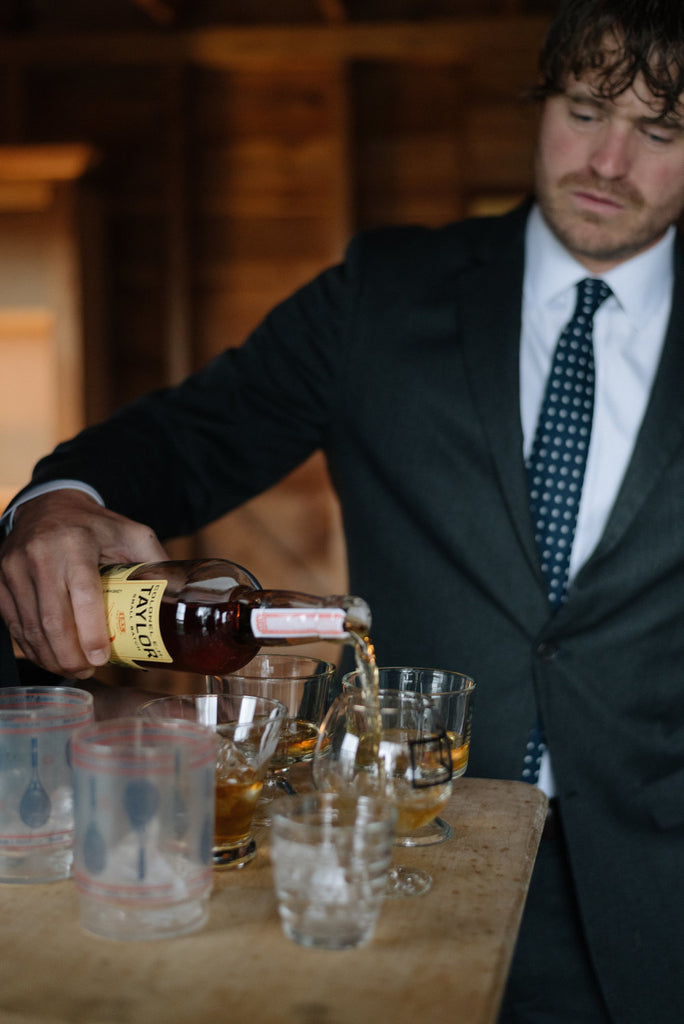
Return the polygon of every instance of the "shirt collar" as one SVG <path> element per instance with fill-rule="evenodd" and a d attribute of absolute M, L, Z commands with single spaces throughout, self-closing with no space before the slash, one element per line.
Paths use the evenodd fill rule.
<path fill-rule="evenodd" d="M 669 300 L 673 283 L 673 250 L 676 231 L 672 225 L 660 241 L 645 251 L 613 268 L 602 276 L 631 322 L 639 329 L 645 324 L 658 307 Z M 536 203 L 528 219 L 526 231 L 526 252 L 524 286 L 525 303 L 542 306 L 548 304 L 588 275 L 587 271 L 565 248 L 548 227 Z"/>

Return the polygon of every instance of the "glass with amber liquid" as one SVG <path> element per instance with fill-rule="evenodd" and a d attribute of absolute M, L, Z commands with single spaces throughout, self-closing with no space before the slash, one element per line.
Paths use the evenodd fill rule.
<path fill-rule="evenodd" d="M 270 825 L 270 803 L 280 794 L 293 792 L 294 788 L 290 778 L 290 771 L 294 765 L 312 760 L 320 724 L 328 705 L 329 690 L 334 677 L 335 668 L 332 663 L 305 655 L 264 652 L 257 655 L 239 671 L 219 676 L 207 676 L 207 692 L 236 694 L 243 693 L 276 699 L 287 707 L 288 714 L 283 724 L 278 745 L 270 763 L 254 818 L 254 824 Z"/>
<path fill-rule="evenodd" d="M 476 685 L 473 679 L 465 674 L 450 670 L 394 666 L 377 668 L 378 689 L 383 689 L 422 693 L 430 696 L 438 711 L 450 745 L 453 778 L 461 777 L 468 767 L 474 697 Z M 405 820 L 398 823 L 396 841 L 398 846 L 420 846 L 443 842 L 453 836 L 453 827 L 440 816 L 438 809 L 434 816 L 426 821 L 409 825 Z M 361 693 L 366 682 L 364 674 L 358 670 L 345 674 L 343 681 L 343 691 Z"/>
<path fill-rule="evenodd" d="M 429 696 L 417 693 L 378 689 L 376 703 L 363 699 L 360 691 L 352 688 L 336 699 L 327 713 L 320 730 L 313 761 L 314 783 L 318 789 L 349 795 L 378 795 L 392 803 L 398 812 L 397 832 L 418 828 L 432 820 L 443 808 L 451 793 L 452 766 L 450 745 L 437 708 Z M 394 865 L 391 869 L 388 884 L 388 895 L 412 895 L 428 891 L 433 881 L 426 871 Z"/>
<path fill-rule="evenodd" d="M 252 833 L 256 808 L 270 761 L 276 751 L 287 713 L 286 707 L 277 700 L 253 695 L 252 694 L 198 694 L 162 697 L 145 703 L 140 708 L 141 715 L 194 721 L 205 726 L 216 734 L 215 824 L 212 854 L 214 867 L 242 867 L 254 858 L 257 844 Z"/>

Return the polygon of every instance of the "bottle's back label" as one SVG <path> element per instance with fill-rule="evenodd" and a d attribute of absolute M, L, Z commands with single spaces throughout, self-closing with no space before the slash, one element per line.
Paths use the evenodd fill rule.
<path fill-rule="evenodd" d="M 148 668 L 158 664 L 170 664 L 173 660 L 163 641 L 160 628 L 160 611 L 163 595 L 167 585 L 167 580 L 132 580 L 128 578 L 137 566 L 109 566 L 101 573 L 111 648 L 110 662 L 129 668 L 140 668 L 143 662 Z"/>
<path fill-rule="evenodd" d="M 312 637 L 324 639 L 340 640 L 349 636 L 345 627 L 346 613 L 342 608 L 325 607 L 313 608 L 259 608 L 251 610 L 250 623 L 253 634 L 256 638 L 283 638 Z"/>

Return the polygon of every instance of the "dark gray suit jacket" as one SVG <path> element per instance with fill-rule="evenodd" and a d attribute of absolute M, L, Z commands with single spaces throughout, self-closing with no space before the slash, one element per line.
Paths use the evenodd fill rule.
<path fill-rule="evenodd" d="M 373 632 L 380 663 L 426 665 L 470 672 L 478 679 L 470 774 L 518 779 L 528 730 L 539 707 L 545 722 L 584 926 L 603 992 L 620 1024 L 684 1021 L 684 992 L 680 963 L 684 932 L 684 264 L 679 246 L 672 317 L 661 365 L 634 454 L 601 541 L 572 586 L 566 605 L 552 618 L 537 558 L 526 492 L 517 388 L 525 209 L 506 217 L 453 225 L 443 229 L 397 228 L 371 232 L 353 241 L 344 265 L 328 271 L 269 315 L 243 348 L 227 352 L 179 390 L 147 398 L 65 446 L 38 467 L 36 478 L 79 476 L 100 490 L 110 507 L 155 526 L 162 537 L 190 532 L 278 479 L 318 446 L 324 448 L 344 514 L 352 591 L 367 598 L 374 616 Z"/>

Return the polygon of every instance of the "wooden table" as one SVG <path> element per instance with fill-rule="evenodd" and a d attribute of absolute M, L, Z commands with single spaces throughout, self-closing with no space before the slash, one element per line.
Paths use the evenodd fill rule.
<path fill-rule="evenodd" d="M 453 840 L 428 848 L 396 850 L 396 862 L 428 867 L 435 881 L 427 896 L 386 899 L 374 938 L 364 949 L 336 952 L 304 949 L 284 938 L 279 926 L 267 847 L 267 829 L 255 861 L 239 871 L 217 872 L 208 926 L 193 935 L 160 941 L 119 943 L 88 935 L 78 927 L 76 896 L 72 881 L 38 885 L 0 885 L 0 1021 L 4 1024 L 217 1024 L 366 1024 L 384 1021 L 399 1024 L 450 1018 L 462 1024 L 490 1024 L 495 1021 L 545 815 L 546 799 L 537 789 L 524 783 L 459 779 L 444 816 L 455 827 Z"/>

